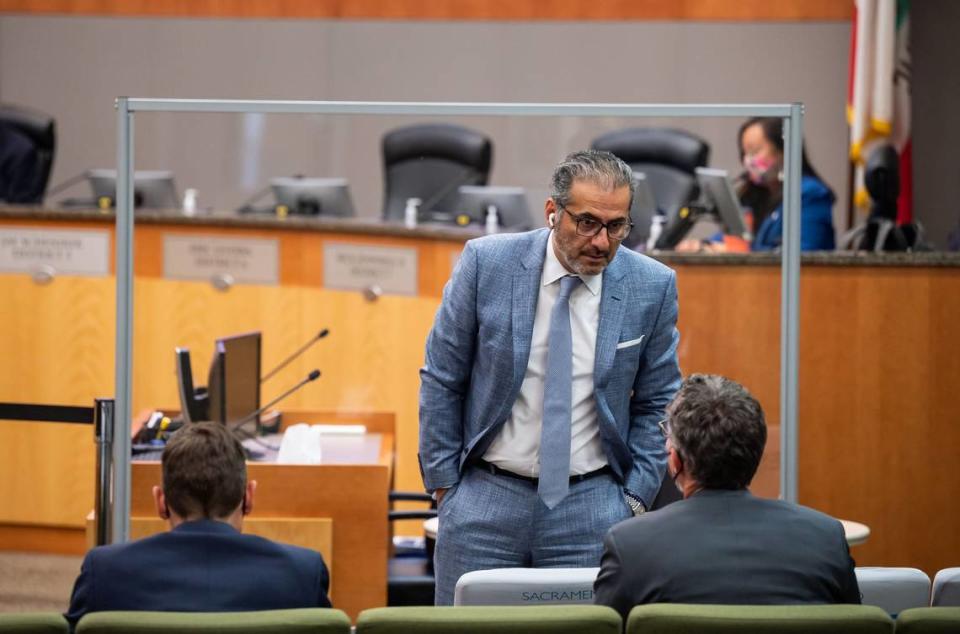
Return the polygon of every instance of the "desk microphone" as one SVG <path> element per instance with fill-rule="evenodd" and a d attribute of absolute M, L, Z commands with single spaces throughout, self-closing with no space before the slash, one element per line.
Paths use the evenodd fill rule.
<path fill-rule="evenodd" d="M 265 382 L 286 366 L 291 362 L 301 355 L 315 343 L 329 334 L 329 329 L 324 328 L 316 335 L 292 354 L 285 359 L 278 365 L 260 379 L 261 384 Z"/>
<path fill-rule="evenodd" d="M 292 387 L 260 408 L 236 421 L 233 427 L 238 428 L 254 420 L 259 421 L 259 416 L 267 410 L 303 387 L 307 384 L 314 381 L 321 376 L 321 372 L 317 369 L 313 369 L 307 376 Z"/>

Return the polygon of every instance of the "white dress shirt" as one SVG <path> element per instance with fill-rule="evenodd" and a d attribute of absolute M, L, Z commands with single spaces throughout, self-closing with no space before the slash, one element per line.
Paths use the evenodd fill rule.
<path fill-rule="evenodd" d="M 530 356 L 522 385 L 509 417 L 482 458 L 503 469 L 522 475 L 534 477 L 539 476 L 539 457 L 550 318 L 559 290 L 561 278 L 570 274 L 558 260 L 554 251 L 554 237 L 552 231 L 547 245 L 532 335 Z M 593 374 L 603 274 L 591 276 L 580 275 L 582 283 L 573 290 L 569 301 L 573 356 L 571 440 L 571 475 L 583 474 L 599 469 L 608 464 L 601 442 L 595 404 Z"/>

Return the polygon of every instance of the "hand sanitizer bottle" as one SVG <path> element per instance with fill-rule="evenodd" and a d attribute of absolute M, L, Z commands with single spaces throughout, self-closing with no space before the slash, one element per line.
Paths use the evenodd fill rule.
<path fill-rule="evenodd" d="M 419 205 L 422 203 L 421 199 L 417 198 L 407 198 L 404 214 L 404 224 L 406 227 L 411 229 L 417 227 Z"/>
<path fill-rule="evenodd" d="M 499 230 L 499 226 L 498 211 L 496 205 L 487 205 L 485 221 L 485 230 L 487 234 L 496 234 Z"/>

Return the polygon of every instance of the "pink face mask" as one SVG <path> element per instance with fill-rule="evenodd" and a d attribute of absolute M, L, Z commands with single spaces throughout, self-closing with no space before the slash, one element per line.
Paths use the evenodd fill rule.
<path fill-rule="evenodd" d="M 756 185 L 762 185 L 767 181 L 774 165 L 774 161 L 768 157 L 753 155 L 745 155 L 743 163 L 745 169 L 751 182 Z"/>

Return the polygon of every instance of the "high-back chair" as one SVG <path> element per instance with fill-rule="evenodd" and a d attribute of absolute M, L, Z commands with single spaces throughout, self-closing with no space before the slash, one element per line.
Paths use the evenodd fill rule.
<path fill-rule="evenodd" d="M 61 614 L 51 613 L 2 613 L 0 617 L 0 633 L 5 634 L 69 634 L 69 628 L 67 621 Z"/>
<path fill-rule="evenodd" d="M 686 131 L 667 128 L 643 128 L 616 130 L 597 137 L 592 143 L 592 149 L 609 151 L 628 164 L 636 172 L 643 172 L 649 183 L 658 207 L 670 217 L 681 207 L 695 200 L 700 195 L 695 172 L 696 167 L 706 167 L 711 149 L 706 141 Z"/>
<path fill-rule="evenodd" d="M 953 567 L 941 570 L 937 572 L 933 581 L 933 586 L 931 598 L 931 605 L 943 607 L 960 607 L 960 567 Z"/>
<path fill-rule="evenodd" d="M 593 604 L 593 585 L 600 568 L 588 568 L 505 568 L 475 571 L 464 574 L 458 581 L 455 589 L 454 606 L 569 604 Z"/>
<path fill-rule="evenodd" d="M 420 208 L 422 212 L 438 211 L 451 212 L 456 210 L 459 187 L 465 185 L 487 185 L 492 159 L 492 142 L 485 134 L 457 125 L 431 123 L 411 125 L 393 130 L 383 137 L 382 150 L 385 174 L 385 195 L 383 217 L 389 220 L 403 219 L 408 198 L 417 198 L 421 200 Z"/>
<path fill-rule="evenodd" d="M 11 202 L 39 203 L 43 200 L 53 163 L 56 143 L 55 124 L 53 117 L 33 109 L 7 104 L 0 104 L 0 125 L 6 126 L 26 137 L 32 143 L 36 158 L 30 180 L 29 191 L 23 191 L 16 201 Z"/>
<path fill-rule="evenodd" d="M 433 567 L 433 551 L 430 538 L 425 536 L 425 547 L 394 547 L 394 551 L 388 563 L 387 602 L 388 607 L 413 606 L 429 606 L 434 604 L 435 592 L 435 579 Z M 429 508 L 398 510 L 390 510 L 387 515 L 390 522 L 401 520 L 424 520 L 437 517 L 436 501 L 429 494 L 417 492 L 391 491 L 390 496 L 391 504 L 398 501 L 427 503 Z"/>
<path fill-rule="evenodd" d="M 931 582 L 928 576 L 920 570 L 913 568 L 889 567 L 856 567 L 855 572 L 863 604 L 880 607 L 893 616 L 908 608 L 929 606 Z"/>
<path fill-rule="evenodd" d="M 90 613 L 81 618 L 76 629 L 76 634 L 175 634 L 179 633 L 202 634 L 260 634 L 267 632 L 274 634 L 350 634 L 350 620 L 344 612 L 335 609 L 317 608 L 240 612 L 201 613 L 123 611 Z"/>
<path fill-rule="evenodd" d="M 914 608 L 906 610 L 898 615 L 895 628 L 896 634 L 955 634 L 960 631 L 960 607 L 928 607 L 926 608 Z"/>
<path fill-rule="evenodd" d="M 621 634 L 622 620 L 615 610 L 604 606 L 584 605 L 552 605 L 531 607 L 506 606 L 493 609 L 486 607 L 407 607 L 370 609 L 361 613 L 357 622 L 356 634 L 512 634 L 520 632 L 524 634 Z"/>
<path fill-rule="evenodd" d="M 893 634 L 893 620 L 879 607 L 858 605 L 771 605 L 767 606 L 652 604 L 634 607 L 627 620 L 626 634 L 877 634 Z"/>

